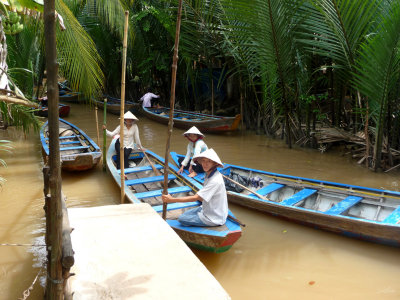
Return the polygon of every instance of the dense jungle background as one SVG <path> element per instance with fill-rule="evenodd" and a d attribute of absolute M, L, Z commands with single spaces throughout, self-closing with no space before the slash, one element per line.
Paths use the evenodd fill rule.
<path fill-rule="evenodd" d="M 400 120 L 399 115 L 400 71 L 400 1 L 389 0 L 184 0 L 181 30 L 176 95 L 177 107 L 188 110 L 203 111 L 223 115 L 243 114 L 243 128 L 272 137 L 284 139 L 289 147 L 296 145 L 318 148 L 326 152 L 330 146 L 345 145 L 352 156 L 372 170 L 392 170 L 400 165 Z M 87 102 L 106 94 L 119 98 L 121 81 L 123 17 L 125 9 L 130 11 L 126 88 L 126 99 L 136 101 L 148 90 L 161 95 L 161 104 L 169 106 L 171 69 L 177 8 L 177 1 L 147 0 L 127 1 L 117 0 L 56 0 L 56 9 L 60 17 L 57 38 L 57 48 L 60 67 L 60 80 L 68 80 L 70 89 L 84 93 Z M 42 13 L 44 7 L 26 1 L 25 6 L 2 6 L 0 29 L 0 67 L 2 71 L 0 86 L 2 93 L 34 101 L 45 94 L 44 36 Z M 26 131 L 38 129 L 38 122 L 29 108 L 16 102 L 0 100 L 1 118 L 4 124 L 12 124 Z M 2 141 L 0 148 L 7 150 L 7 143 Z"/>

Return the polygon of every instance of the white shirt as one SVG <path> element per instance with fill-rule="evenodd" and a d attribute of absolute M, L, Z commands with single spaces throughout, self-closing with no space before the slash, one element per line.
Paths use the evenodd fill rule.
<path fill-rule="evenodd" d="M 161 97 L 150 92 L 147 93 L 140 98 L 140 101 L 143 101 L 142 106 L 143 107 L 151 107 L 151 99 L 153 98 L 157 98 Z"/>
<path fill-rule="evenodd" d="M 225 224 L 228 214 L 228 208 L 227 195 L 223 178 L 221 174 L 217 169 L 210 174 L 211 176 L 205 178 L 204 184 L 202 189 L 198 191 L 198 195 L 203 199 L 202 204 L 202 210 L 198 214 L 199 218 L 207 225 L 212 226 L 217 226 Z"/>
<path fill-rule="evenodd" d="M 194 156 L 203 152 L 208 149 L 207 145 L 205 143 L 202 139 L 200 139 L 195 142 L 197 143 L 190 142 L 188 143 L 186 156 L 182 162 L 182 164 L 185 168 L 186 167 L 191 157 L 195 157 Z M 191 164 L 192 165 L 196 165 L 192 159 Z"/>
<path fill-rule="evenodd" d="M 136 124 L 132 124 L 132 126 L 128 129 L 125 124 L 124 127 L 124 139 L 123 137 L 124 148 L 130 148 L 134 149 L 135 147 L 135 142 L 140 147 L 142 147 L 141 144 L 139 136 L 139 130 L 137 125 Z M 106 131 L 107 136 L 112 137 L 120 133 L 120 126 L 118 126 L 115 130 L 111 132 L 107 130 Z"/>

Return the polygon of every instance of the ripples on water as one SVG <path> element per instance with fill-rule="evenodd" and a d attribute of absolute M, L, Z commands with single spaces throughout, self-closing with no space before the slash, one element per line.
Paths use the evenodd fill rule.
<path fill-rule="evenodd" d="M 399 249 L 358 241 L 291 223 L 268 215 L 230 204 L 231 209 L 241 221 L 247 225 L 243 230 L 243 235 L 230 251 L 220 254 L 213 254 L 196 251 L 194 252 L 234 299 L 400 299 L 400 270 Z M 269 139 L 249 133 L 236 132 L 222 135 L 206 134 L 205 142 L 217 151 L 223 161 L 278 173 L 399 191 L 399 172 L 375 174 L 361 166 L 340 152 L 329 152 L 322 154 L 317 151 L 308 149 L 288 149 L 282 141 Z M 13 154 L 0 154 L 7 162 L 8 169 L 0 168 L 0 175 L 8 179 L 0 193 L 0 243 L 44 244 L 44 228 L 45 228 L 41 153 L 38 135 L 30 134 L 25 138 L 11 128 L 8 132 L 0 131 L 0 139 L 6 138 L 14 141 Z M 0 249 L 0 299 L 16 299 L 22 296 L 22 292 L 29 287 L 44 261 L 45 252 L 43 247 L 2 247 Z M 109 174 L 103 172 L 99 165 L 96 169 L 81 174 L 63 173 L 63 191 L 67 198 L 67 207 L 85 207 L 118 204 L 120 193 Z M 144 146 L 164 157 L 167 127 L 138 115 L 141 141 Z M 71 105 L 71 115 L 66 119 L 81 128 L 96 141 L 97 137 L 94 109 L 81 105 Z M 174 129 L 170 150 L 182 153 L 186 151 L 187 142 L 182 135 L 184 130 Z M 119 125 L 118 116 L 107 114 L 108 129 L 112 130 Z M 37 282 L 30 299 L 42 299 L 42 289 Z M 99 122 L 102 123 L 102 111 L 99 111 Z"/>

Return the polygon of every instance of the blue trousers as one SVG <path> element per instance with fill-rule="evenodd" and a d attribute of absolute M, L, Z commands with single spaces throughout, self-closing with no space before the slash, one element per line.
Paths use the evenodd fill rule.
<path fill-rule="evenodd" d="M 178 221 L 184 226 L 210 226 L 205 224 L 201 221 L 201 220 L 198 215 L 198 212 L 201 211 L 202 207 L 200 206 L 189 210 L 188 210 L 179 216 Z"/>

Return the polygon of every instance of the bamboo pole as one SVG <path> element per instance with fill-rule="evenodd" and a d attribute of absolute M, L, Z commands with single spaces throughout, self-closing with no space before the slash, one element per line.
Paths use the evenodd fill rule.
<path fill-rule="evenodd" d="M 125 190 L 124 185 L 125 187 L 124 160 L 124 115 L 125 93 L 125 88 L 126 66 L 127 44 L 128 20 L 129 22 L 129 11 L 125 11 L 124 37 L 123 42 L 123 55 L 122 64 L 121 87 L 121 104 L 120 109 L 121 107 L 120 114 L 120 158 L 121 192 L 121 203 L 125 202 L 124 201 L 125 195 Z"/>
<path fill-rule="evenodd" d="M 170 110 L 169 117 L 167 139 L 165 155 L 164 178 L 164 183 L 163 194 L 166 195 L 168 194 L 168 178 L 169 152 L 171 136 L 173 128 L 173 119 L 175 100 L 175 94 L 176 78 L 177 68 L 178 54 L 179 42 L 180 30 L 182 7 L 182 0 L 179 0 L 176 28 L 175 41 L 173 61 L 172 67 L 171 86 Z M 166 219 L 167 203 L 163 202 L 163 209 L 162 216 L 164 220 Z"/>
<path fill-rule="evenodd" d="M 95 109 L 95 117 L 96 123 L 97 139 L 97 143 L 100 147 L 100 144 L 99 139 L 100 141 L 99 134 L 98 118 L 98 108 L 96 104 Z"/>
<path fill-rule="evenodd" d="M 106 171 L 106 148 L 107 140 L 106 129 L 103 129 L 103 171 Z M 104 101 L 104 106 L 103 111 L 104 109 L 103 121 L 103 125 L 106 126 L 107 107 L 107 98 L 105 98 Z"/>
<path fill-rule="evenodd" d="M 49 160 L 50 172 L 49 185 L 51 198 L 46 213 L 46 228 L 51 229 L 45 234 L 49 237 L 45 240 L 50 241 L 47 245 L 48 254 L 46 284 L 45 299 L 63 299 L 63 278 L 61 261 L 62 255 L 62 215 L 61 192 L 61 168 L 59 138 L 59 108 L 58 85 L 57 79 L 58 73 L 57 53 L 56 49 L 55 6 L 55 0 L 44 0 L 44 21 L 45 43 L 47 76 L 48 114 L 49 142 Z"/>

